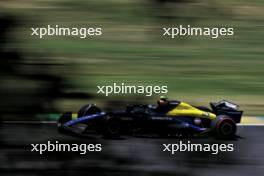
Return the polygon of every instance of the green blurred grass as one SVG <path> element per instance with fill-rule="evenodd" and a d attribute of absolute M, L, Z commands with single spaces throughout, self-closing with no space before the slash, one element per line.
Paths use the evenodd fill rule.
<path fill-rule="evenodd" d="M 6 2 L 4 11 L 8 13 L 15 13 L 27 21 L 14 31 L 15 38 L 21 42 L 14 44 L 25 52 L 25 57 L 37 62 L 38 58 L 34 58 L 34 53 L 45 53 L 50 62 L 63 62 L 68 65 L 64 70 L 56 69 L 52 70 L 54 74 L 63 75 L 71 84 L 75 86 L 75 90 L 87 92 L 96 92 L 96 85 L 106 85 L 115 82 L 119 83 L 153 85 L 168 85 L 169 91 L 168 96 L 190 102 L 204 104 L 210 101 L 216 101 L 222 99 L 228 99 L 241 105 L 247 115 L 264 115 L 264 109 L 264 76 L 263 42 L 264 32 L 263 28 L 264 10 L 264 2 L 259 0 L 250 1 L 240 0 L 225 1 L 210 3 L 193 3 L 187 4 L 172 12 L 177 18 L 166 20 L 156 17 L 160 13 L 153 5 L 146 2 L 128 0 L 86 1 L 82 0 L 74 1 L 67 0 L 47 1 L 29 1 L 21 7 L 21 1 Z M 62 26 L 85 26 L 89 25 L 103 28 L 104 35 L 95 39 L 59 38 L 48 38 L 41 40 L 30 37 L 30 27 L 35 26 L 47 25 L 48 24 L 58 24 Z M 189 24 L 193 26 L 223 26 L 235 28 L 235 35 L 231 37 L 224 37 L 217 39 L 212 39 L 204 37 L 182 37 L 172 40 L 168 40 L 160 37 L 162 24 L 173 26 L 181 24 Z M 62 108 L 65 102 L 58 102 L 58 106 Z M 108 99 L 121 98 L 123 97 L 109 97 Z M 93 101 L 102 101 L 102 97 Z M 152 97 L 153 101 L 157 96 Z"/>

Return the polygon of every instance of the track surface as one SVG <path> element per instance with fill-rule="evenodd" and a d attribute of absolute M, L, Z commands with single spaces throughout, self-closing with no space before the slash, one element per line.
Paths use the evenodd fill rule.
<path fill-rule="evenodd" d="M 126 137 L 120 140 L 106 140 L 96 136 L 89 138 L 79 138 L 63 135 L 58 133 L 54 124 L 3 124 L 0 128 L 0 164 L 1 176 L 6 175 L 50 175 L 54 176 L 59 175 L 67 176 L 90 175 L 95 176 L 100 175 L 131 176 L 152 175 L 163 176 L 172 175 L 195 176 L 203 175 L 204 176 L 222 176 L 249 175 L 260 176 L 264 174 L 264 127 L 240 126 L 237 133 L 242 137 L 236 140 L 228 141 L 221 141 L 210 138 L 188 139 L 193 143 L 234 143 L 236 152 L 220 153 L 216 156 L 209 153 L 195 152 L 179 152 L 174 155 L 168 153 L 162 152 L 162 143 L 178 143 L 180 139 L 164 139 L 142 138 Z M 31 148 L 30 143 L 47 143 L 48 140 L 55 142 L 56 140 L 62 143 L 101 143 L 103 147 L 103 152 L 90 152 L 85 155 L 80 155 L 76 152 L 51 152 L 41 155 L 35 152 L 30 152 Z"/>

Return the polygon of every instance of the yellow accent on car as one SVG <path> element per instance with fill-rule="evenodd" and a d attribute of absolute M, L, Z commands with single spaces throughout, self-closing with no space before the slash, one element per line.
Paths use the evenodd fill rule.
<path fill-rule="evenodd" d="M 172 116 L 190 116 L 203 118 L 207 118 L 212 120 L 216 118 L 216 115 L 212 113 L 200 110 L 200 109 L 194 107 L 189 104 L 182 102 L 180 104 L 173 109 L 167 113 L 167 115 Z"/>
<path fill-rule="evenodd" d="M 71 115 L 72 119 L 76 119 L 78 116 L 78 114 L 76 113 L 72 113 L 72 117 Z"/>

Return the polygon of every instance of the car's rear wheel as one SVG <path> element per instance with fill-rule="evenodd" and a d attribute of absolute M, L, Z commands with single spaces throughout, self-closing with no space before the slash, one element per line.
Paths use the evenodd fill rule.
<path fill-rule="evenodd" d="M 222 138 L 230 138 L 235 136 L 236 132 L 237 129 L 236 124 L 234 121 L 234 120 L 227 116 L 222 116 L 218 117 L 214 123 L 215 123 L 214 128 L 215 129 L 213 129 L 217 136 L 217 137 Z"/>

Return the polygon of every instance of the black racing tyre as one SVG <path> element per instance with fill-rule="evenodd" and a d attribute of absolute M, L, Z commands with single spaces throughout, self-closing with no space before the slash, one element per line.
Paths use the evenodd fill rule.
<path fill-rule="evenodd" d="M 88 115 L 99 113 L 101 112 L 101 109 L 96 106 L 92 104 L 87 104 L 89 105 L 86 105 L 80 108 L 80 110 L 78 112 L 78 118 L 81 117 Z"/>
<path fill-rule="evenodd" d="M 236 124 L 234 120 L 227 116 L 219 116 L 214 123 L 214 127 L 213 128 L 215 129 L 213 129 L 217 136 L 217 137 L 222 138 L 231 138 L 235 136 L 237 128 Z"/>
<path fill-rule="evenodd" d="M 102 131 L 101 131 L 104 138 L 118 138 L 120 137 L 121 127 L 121 120 L 119 118 L 110 116 L 106 116 L 103 123 Z"/>

